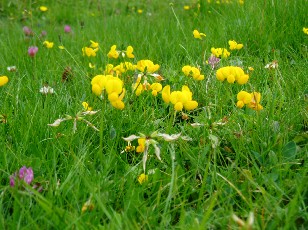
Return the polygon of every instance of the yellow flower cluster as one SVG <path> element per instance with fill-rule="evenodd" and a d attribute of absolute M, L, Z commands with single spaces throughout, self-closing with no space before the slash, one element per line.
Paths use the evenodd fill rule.
<path fill-rule="evenodd" d="M 134 90 L 136 95 L 139 96 L 143 91 L 152 90 L 152 94 L 153 96 L 157 96 L 158 92 L 160 92 L 162 89 L 162 85 L 159 83 L 155 83 L 151 84 L 146 81 L 148 80 L 145 80 L 142 84 L 141 81 L 143 75 L 140 74 L 137 79 L 136 83 L 133 84 L 133 90 Z"/>
<path fill-rule="evenodd" d="M 133 48 L 132 46 L 128 46 L 126 50 L 125 51 L 121 51 L 117 50 L 117 46 L 116 45 L 112 45 L 109 52 L 108 51 L 107 57 L 113 59 L 117 59 L 121 53 L 123 58 L 124 56 L 125 58 L 125 56 L 131 59 L 135 57 L 133 53 Z"/>
<path fill-rule="evenodd" d="M 228 42 L 230 50 L 239 50 L 243 48 L 243 44 L 240 44 L 233 40 L 229 40 Z"/>
<path fill-rule="evenodd" d="M 194 38 L 202 40 L 202 37 L 206 37 L 206 34 L 202 33 L 201 34 L 198 30 L 194 30 L 193 33 Z"/>
<path fill-rule="evenodd" d="M 217 70 L 216 75 L 216 76 L 219 81 L 224 81 L 226 78 L 228 82 L 232 84 L 236 81 L 237 83 L 241 85 L 246 84 L 249 78 L 249 75 L 245 74 L 242 68 L 234 66 L 225 66 L 227 67 L 223 67 Z"/>
<path fill-rule="evenodd" d="M 134 65 L 130 62 L 121 62 L 120 64 L 114 67 L 113 66 L 112 64 L 109 64 L 109 71 L 117 72 L 115 73 L 118 75 L 120 75 L 128 71 L 134 71 L 136 69 L 136 65 Z"/>
<path fill-rule="evenodd" d="M 176 91 L 170 92 L 170 85 L 168 85 L 164 87 L 162 91 L 162 97 L 164 101 L 164 102 L 168 104 L 170 102 L 174 105 L 174 109 L 177 111 L 181 111 L 184 109 L 183 108 L 187 110 L 192 110 L 198 107 L 198 102 L 193 100 L 192 99 L 192 93 L 188 87 L 189 86 L 184 85 L 182 88 L 182 91 Z"/>
<path fill-rule="evenodd" d="M 108 99 L 112 105 L 114 107 L 118 109 L 124 109 L 125 106 L 122 100 L 123 100 L 125 93 L 125 89 L 123 88 L 123 84 L 122 80 L 117 77 L 115 77 L 111 75 L 97 75 L 92 79 L 91 83 L 92 87 L 92 91 L 95 95 L 100 96 L 105 88 L 107 95 L 108 93 Z"/>
<path fill-rule="evenodd" d="M 308 28 L 303 27 L 303 32 L 308 35 Z"/>
<path fill-rule="evenodd" d="M 142 72 L 145 73 L 153 73 L 157 71 L 160 67 L 158 64 L 154 64 L 151 60 L 141 60 L 137 62 L 137 69 Z"/>
<path fill-rule="evenodd" d="M 91 44 L 90 47 L 83 47 L 82 50 L 83 56 L 86 56 L 91 57 L 91 56 L 95 57 L 96 55 L 97 50 L 98 52 L 99 47 L 99 43 L 95 42 L 91 40 L 90 41 Z"/>
<path fill-rule="evenodd" d="M 240 91 L 237 95 L 237 101 L 238 99 L 237 106 L 239 108 L 243 108 L 246 104 L 247 106 L 247 107 L 252 109 L 258 111 L 263 109 L 263 107 L 260 103 L 261 98 L 261 94 L 258 92 L 249 93 L 245 91 Z"/>
<path fill-rule="evenodd" d="M 189 77 L 193 77 L 196 80 L 202 80 L 204 79 L 204 75 L 201 75 L 200 70 L 198 68 L 187 65 L 182 68 L 182 72 L 187 76 Z"/>
<path fill-rule="evenodd" d="M 8 83 L 9 80 L 7 76 L 0 76 L 0 87 L 3 86 Z"/>
<path fill-rule="evenodd" d="M 139 174 L 138 181 L 141 185 L 142 183 L 143 185 L 143 183 L 148 181 L 148 175 L 147 175 L 143 173 L 140 175 Z"/>
<path fill-rule="evenodd" d="M 223 48 L 216 48 L 212 47 L 211 49 L 211 53 L 217 57 L 217 58 L 221 57 L 222 58 L 226 58 L 230 56 L 230 52 L 227 49 Z"/>

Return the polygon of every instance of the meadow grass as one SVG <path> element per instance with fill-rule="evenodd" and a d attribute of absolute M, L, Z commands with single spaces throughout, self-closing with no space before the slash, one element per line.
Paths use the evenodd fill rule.
<path fill-rule="evenodd" d="M 308 126 L 307 49 L 308 35 L 303 32 L 303 27 L 308 27 L 306 14 L 307 0 L 287 1 L 278 0 L 264 1 L 246 1 L 242 4 L 223 1 L 219 4 L 206 1 L 128 1 L 11 1 L 5 0 L 0 3 L 0 75 L 9 77 L 9 82 L 0 89 L 0 156 L 1 168 L 0 229 L 223 229 L 304 229 L 308 226 L 307 159 Z M 160 82 L 163 86 L 170 85 L 172 91 L 181 90 L 183 85 L 188 85 L 199 106 L 191 111 L 176 112 L 171 104 L 165 104 L 160 92 L 155 98 L 148 90 L 137 96 L 130 86 L 136 82 L 137 70 L 118 75 L 123 80 L 126 90 L 123 110 L 114 108 L 107 99 L 106 92 L 103 100 L 91 91 L 91 81 L 96 75 L 103 74 L 107 64 L 117 65 L 127 58 L 111 59 L 106 57 L 110 47 L 116 43 L 118 50 L 125 50 L 129 44 L 134 48 L 135 59 L 128 60 L 134 64 L 143 59 L 149 59 L 160 65 L 158 72 L 165 80 Z M 143 154 L 135 151 L 125 151 L 127 144 L 123 137 L 144 134 L 160 148 L 161 162 L 155 155 L 154 147 L 150 144 L 145 172 L 142 164 Z M 250 75 L 248 83 L 243 85 L 222 82 L 215 79 L 218 67 L 239 66 Z M 234 40 L 245 45 L 241 50 L 231 51 L 230 57 L 220 60 L 219 66 L 213 70 L 206 62 L 211 54 L 211 47 L 229 49 L 228 40 Z M 242 90 L 261 93 L 262 110 L 256 111 L 246 107 L 237 109 L 237 94 Z M 82 104 L 85 100 L 97 113 L 91 116 L 87 115 L 77 121 L 77 130 L 73 132 L 74 120 L 63 121 L 58 127 L 47 126 L 57 119 L 69 115 L 73 118 L 81 111 L 85 111 Z M 23 166 L 32 167 L 35 179 L 29 184 L 15 178 L 16 186 L 10 186 L 10 177 Z M 206 77 L 201 82 L 185 76 L 181 70 L 184 65 L 198 66 Z M 154 131 L 191 137 L 189 141 L 180 139 L 169 142 L 151 135 Z M 99 42 L 99 49 L 94 57 L 82 56 L 82 48 L 91 44 L 90 40 Z M 44 95 L 38 91 L 46 84 L 54 89 L 55 93 Z M 29 46 L 36 46 L 40 49 L 33 58 L 27 54 Z M 192 37 L 195 29 L 207 35 L 202 40 Z M 22 30 L 25 25 L 33 30 L 33 36 L 26 36 Z M 266 69 L 265 65 L 273 61 L 278 61 L 278 68 Z M 55 43 L 50 50 L 43 45 L 45 39 Z M 84 122 L 83 118 L 96 125 L 98 132 Z M 148 179 L 139 184 L 138 179 L 143 172 Z M 72 68 L 67 81 L 64 72 L 68 67 Z M 70 25 L 72 32 L 64 33 L 64 25 Z M 17 71 L 9 72 L 7 66 L 16 66 Z M 43 4 L 49 9 L 44 12 L 38 10 Z M 48 32 L 44 38 L 39 35 L 43 30 Z M 34 185 L 42 186 L 42 191 L 35 190 Z M 135 139 L 131 144 L 137 148 L 138 144 Z M 186 5 L 190 6 L 188 10 L 182 9 Z M 89 62 L 96 67 L 90 69 Z"/>

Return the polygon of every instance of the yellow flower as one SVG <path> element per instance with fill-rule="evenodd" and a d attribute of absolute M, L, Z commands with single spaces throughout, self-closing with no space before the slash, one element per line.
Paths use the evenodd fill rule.
<path fill-rule="evenodd" d="M 58 46 L 58 48 L 62 50 L 66 48 L 63 46 Z"/>
<path fill-rule="evenodd" d="M 130 58 L 134 58 L 135 57 L 133 53 L 133 47 L 132 46 L 128 46 L 126 52 L 127 57 Z"/>
<path fill-rule="evenodd" d="M 186 5 L 182 8 L 185 10 L 189 10 L 190 8 L 190 6 Z"/>
<path fill-rule="evenodd" d="M 170 85 L 167 85 L 163 88 L 162 93 L 162 98 L 164 101 L 164 102 L 168 104 L 170 101 Z"/>
<path fill-rule="evenodd" d="M 158 92 L 160 92 L 162 89 L 162 85 L 159 83 L 153 83 L 150 87 L 152 91 L 152 95 L 155 96 L 157 96 Z"/>
<path fill-rule="evenodd" d="M 46 47 L 50 49 L 51 48 L 55 45 L 54 44 L 53 42 L 50 42 L 46 40 L 46 41 L 43 42 L 43 43 Z"/>
<path fill-rule="evenodd" d="M 142 9 L 138 9 L 137 11 L 140 15 L 141 13 L 142 15 L 143 11 Z"/>
<path fill-rule="evenodd" d="M 112 58 L 117 59 L 119 57 L 119 53 L 116 49 L 116 45 L 113 45 L 107 55 L 109 57 L 107 58 Z"/>
<path fill-rule="evenodd" d="M 182 91 L 173 91 L 170 95 L 170 102 L 174 105 L 174 109 L 177 111 L 182 111 L 183 107 L 184 108 L 187 110 L 191 110 L 195 109 L 198 105 L 198 103 L 197 102 L 192 100 L 192 93 L 187 86 L 183 86 L 182 89 Z"/>
<path fill-rule="evenodd" d="M 157 64 L 155 64 L 150 60 L 141 60 L 137 62 L 137 69 L 142 72 L 153 73 L 159 69 L 161 67 Z"/>
<path fill-rule="evenodd" d="M 182 68 L 182 72 L 187 76 L 192 77 L 196 80 L 202 80 L 204 79 L 204 75 L 201 75 L 200 70 L 198 68 L 194 67 L 192 67 L 187 65 Z"/>
<path fill-rule="evenodd" d="M 136 152 L 140 153 L 144 152 L 145 148 L 145 144 L 146 140 L 145 138 L 139 138 L 138 141 L 138 145 L 136 149 Z"/>
<path fill-rule="evenodd" d="M 250 77 L 246 74 L 244 72 L 240 67 L 231 66 L 227 66 L 221 68 L 216 71 L 216 78 L 220 81 L 224 81 L 226 78 L 229 83 L 234 83 L 235 81 L 239 84 L 246 84 L 249 78 Z"/>
<path fill-rule="evenodd" d="M 90 108 L 87 102 L 82 102 L 82 105 L 86 111 L 92 111 L 93 109 L 91 106 Z"/>
<path fill-rule="evenodd" d="M 261 104 L 260 106 L 261 94 L 257 92 L 249 93 L 245 91 L 240 91 L 237 95 L 237 101 L 238 99 L 237 106 L 239 108 L 241 108 L 245 106 L 243 105 L 247 105 L 247 107 L 252 109 L 258 111 L 263 109 L 263 107 Z"/>
<path fill-rule="evenodd" d="M 7 76 L 0 76 L 0 87 L 3 86 L 8 83 L 9 80 Z"/>
<path fill-rule="evenodd" d="M 94 67 L 95 69 L 95 65 L 90 62 L 89 63 L 89 68 L 93 69 Z"/>
<path fill-rule="evenodd" d="M 45 12 L 49 9 L 45 6 L 41 6 L 39 7 L 40 11 Z"/>
<path fill-rule="evenodd" d="M 211 49 L 211 53 L 217 57 L 217 58 L 222 57 L 222 58 L 226 58 L 230 56 L 230 53 L 227 49 L 223 48 L 216 48 L 212 47 Z"/>
<path fill-rule="evenodd" d="M 308 28 L 303 27 L 303 32 L 308 35 Z"/>
<path fill-rule="evenodd" d="M 96 55 L 97 50 L 98 52 L 98 48 L 94 49 L 89 47 L 84 47 L 82 48 L 83 56 L 85 56 L 85 55 L 89 57 L 93 56 L 94 58 Z"/>
<path fill-rule="evenodd" d="M 263 107 L 261 104 L 260 106 L 261 94 L 257 92 L 253 92 L 252 94 L 251 92 L 251 100 L 249 104 L 248 103 L 248 107 L 254 110 L 258 111 L 263 109 Z"/>
<path fill-rule="evenodd" d="M 233 40 L 229 40 L 228 42 L 230 50 L 239 50 L 243 48 L 243 44 L 239 44 L 235 41 Z"/>
<path fill-rule="evenodd" d="M 194 38 L 196 38 L 202 40 L 202 36 L 206 37 L 206 34 L 202 33 L 201 34 L 198 30 L 194 30 L 193 33 Z"/>
<path fill-rule="evenodd" d="M 99 47 L 99 43 L 95 42 L 91 40 L 90 39 L 91 44 L 90 47 L 96 49 L 94 48 L 98 48 Z"/>
<path fill-rule="evenodd" d="M 143 185 L 143 183 L 148 181 L 148 175 L 145 175 L 143 172 L 140 176 L 139 174 L 138 181 L 141 185 L 142 183 Z"/>

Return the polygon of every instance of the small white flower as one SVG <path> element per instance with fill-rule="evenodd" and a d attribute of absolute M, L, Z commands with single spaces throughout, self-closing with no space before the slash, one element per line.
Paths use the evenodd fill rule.
<path fill-rule="evenodd" d="M 54 89 L 49 86 L 43 86 L 40 90 L 39 92 L 46 95 L 49 94 L 53 94 L 54 93 Z"/>
<path fill-rule="evenodd" d="M 7 69 L 9 72 L 13 72 L 17 71 L 17 70 L 16 66 L 11 66 L 7 67 Z"/>

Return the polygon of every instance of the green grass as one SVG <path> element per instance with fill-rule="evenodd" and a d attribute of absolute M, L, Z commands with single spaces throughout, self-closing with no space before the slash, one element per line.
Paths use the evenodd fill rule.
<path fill-rule="evenodd" d="M 291 1 L 246 1 L 243 6 L 236 2 L 216 4 L 202 1 L 199 9 L 196 1 L 176 1 L 172 4 L 160 0 L 144 1 L 74 1 L 5 1 L 0 2 L 0 75 L 8 76 L 9 83 L 0 88 L 0 114 L 5 117 L 4 122 L 0 120 L 1 178 L 0 191 L 0 229 L 235 229 L 240 227 L 232 218 L 233 213 L 246 222 L 251 212 L 254 217 L 252 229 L 304 229 L 308 224 L 307 203 L 307 156 L 308 114 L 307 47 L 308 35 L 303 33 L 303 27 L 308 27 L 306 14 L 307 0 Z M 194 111 L 184 111 L 189 117 L 185 121 L 180 112 L 175 113 L 172 105 L 165 104 L 160 94 L 154 98 L 150 92 L 144 92 L 137 98 L 130 86 L 137 74 L 133 71 L 121 75 L 127 91 L 124 99 L 125 107 L 122 111 L 112 107 L 108 100 L 101 100 L 91 92 L 91 78 L 102 73 L 108 63 L 116 65 L 124 60 L 107 59 L 107 53 L 114 43 L 122 51 L 129 45 L 134 47 L 135 59 L 131 60 L 134 64 L 143 59 L 149 59 L 160 65 L 159 73 L 165 78 L 161 85 L 171 85 L 172 91 L 181 90 L 182 85 L 188 85 L 199 105 Z M 245 45 L 243 49 L 231 52 L 230 58 L 221 60 L 220 67 L 239 64 L 246 72 L 251 65 L 254 69 L 247 84 L 241 85 L 217 81 L 215 73 L 205 62 L 210 55 L 212 47 L 229 49 L 228 40 L 234 40 Z M 155 131 L 192 137 L 191 141 L 178 140 L 174 142 L 166 142 L 158 138 L 162 161 L 156 158 L 154 148 L 150 145 L 146 171 L 149 180 L 141 185 L 137 179 L 143 171 L 141 154 L 134 151 L 121 153 L 128 144 L 121 138 L 140 133 L 149 135 Z M 99 133 L 81 121 L 77 121 L 77 131 L 73 134 L 73 120 L 66 121 L 57 127 L 47 126 L 67 114 L 73 116 L 83 110 L 82 101 L 86 101 L 99 113 L 84 117 L 99 129 Z M 23 166 L 32 167 L 34 172 L 34 181 L 30 184 L 41 183 L 43 191 L 39 192 L 25 184 L 26 188 L 9 186 L 9 177 Z M 236 108 L 237 94 L 240 90 L 261 92 L 263 110 L 255 111 L 248 108 Z M 205 78 L 202 82 L 184 76 L 181 70 L 184 65 L 200 66 Z M 81 48 L 90 45 L 90 40 L 98 42 L 100 47 L 96 57 L 82 56 Z M 46 83 L 57 92 L 52 95 L 41 95 L 38 90 Z M 61 82 L 64 69 L 69 66 L 72 70 L 72 80 L 65 83 Z M 39 50 L 34 59 L 27 55 L 28 46 L 37 45 Z M 191 35 L 194 28 L 208 35 L 202 40 L 196 39 Z M 33 37 L 27 39 L 22 30 L 23 26 L 28 26 L 35 32 Z M 263 66 L 276 59 L 279 65 L 278 69 L 268 70 Z M 81 212 L 83 206 L 89 199 L 94 209 Z M 44 39 L 56 44 L 51 50 L 43 46 Z M 67 24 L 72 27 L 73 33 L 65 34 L 62 27 Z M 17 72 L 8 72 L 7 66 L 17 66 Z M 48 6 L 48 12 L 39 12 L 40 5 Z M 48 31 L 46 38 L 39 37 L 42 30 Z M 88 62 L 96 65 L 95 70 L 88 67 Z M 192 127 L 191 123 L 201 123 L 201 127 Z M 190 5 L 192 9 L 185 11 L 183 5 Z M 67 49 L 59 50 L 58 45 L 62 45 Z M 132 144 L 138 146 L 136 139 Z"/>

